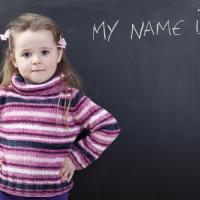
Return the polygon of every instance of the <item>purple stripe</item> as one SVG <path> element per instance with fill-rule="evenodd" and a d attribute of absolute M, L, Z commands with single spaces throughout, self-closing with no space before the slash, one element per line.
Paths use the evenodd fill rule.
<path fill-rule="evenodd" d="M 96 149 L 91 145 L 89 143 L 87 140 L 83 140 L 82 143 L 85 144 L 83 145 L 87 147 L 87 149 L 91 150 L 86 152 L 90 153 L 88 154 L 92 154 L 89 152 L 91 151 L 95 156 L 95 157 L 100 156 L 98 155 L 102 152 L 100 150 Z M 84 148 L 86 147 L 81 147 Z"/>
<path fill-rule="evenodd" d="M 26 152 L 30 154 L 31 155 L 36 155 L 37 152 L 37 156 L 40 152 L 42 156 L 43 154 L 45 158 L 47 156 L 53 154 L 56 156 L 60 156 L 59 157 L 67 154 L 68 152 L 67 148 L 66 150 L 60 149 L 62 150 L 58 150 L 38 149 L 27 148 L 17 147 L 18 148 L 14 147 L 10 147 L 10 148 L 6 146 L 1 145 L 1 148 L 2 146 L 4 150 L 9 149 L 9 150 L 11 149 L 14 151 L 12 152 L 19 151 Z"/>
<path fill-rule="evenodd" d="M 79 103 L 78 101 L 76 105 L 74 105 L 74 107 L 72 109 L 73 111 L 81 109 L 79 108 L 81 107 L 85 104 L 86 104 L 87 101 L 89 104 L 88 98 L 85 96 L 84 96 L 80 99 Z"/>
<path fill-rule="evenodd" d="M 50 121 L 52 122 L 42 121 L 43 120 L 40 121 L 32 120 L 25 118 L 25 120 L 23 120 L 18 117 L 18 121 L 17 119 L 7 120 L 5 121 L 4 119 L 0 119 L 0 123 L 3 124 L 12 124 L 16 123 L 14 124 L 22 123 L 31 124 L 29 125 L 34 124 L 41 125 L 45 126 L 43 125 L 48 125 L 48 127 L 52 127 L 65 128 L 66 126 L 67 125 L 62 123 L 62 124 L 59 123 L 55 124 L 56 120 L 56 119 Z"/>
<path fill-rule="evenodd" d="M 61 83 L 60 78 L 56 78 L 56 79 L 53 80 L 55 81 L 51 81 L 47 83 L 38 85 L 35 85 L 37 87 L 31 87 L 32 85 L 30 87 L 26 87 L 24 83 L 22 84 L 16 83 L 18 82 L 14 80 L 12 87 L 18 90 L 17 91 L 23 92 L 26 93 L 32 93 L 36 91 L 37 91 L 36 95 L 39 91 L 40 96 L 41 95 L 41 91 L 42 91 L 44 95 L 45 92 L 44 91 L 50 92 L 48 91 L 55 92 L 56 90 L 57 94 L 61 90 L 57 91 L 57 88 L 61 89 L 61 85 L 66 85 L 66 83 Z M 26 85 L 28 86 L 30 85 Z"/>
<path fill-rule="evenodd" d="M 39 191 L 35 190 L 34 191 L 28 190 L 24 191 L 16 188 L 15 190 L 11 189 L 9 189 L 9 188 L 2 185 L 0 185 L 1 192 L 2 191 L 4 191 L 11 194 L 16 195 L 27 197 L 49 197 L 59 195 L 65 193 L 63 192 L 68 192 L 73 186 L 73 184 L 72 184 L 67 187 L 62 189 L 52 190 L 53 189 L 49 190 L 46 190 L 45 193 L 43 191 Z"/>
<path fill-rule="evenodd" d="M 45 104 L 45 108 L 44 105 L 38 104 L 30 104 L 20 103 L 16 102 L 14 105 L 12 102 L 12 105 L 8 104 L 10 105 L 5 104 L 7 105 L 0 105 L 0 108 L 3 109 L 9 107 L 10 107 L 11 110 L 21 110 L 21 109 L 26 111 L 25 107 L 26 108 L 31 108 L 36 109 L 38 108 L 40 110 L 44 110 L 46 112 L 44 109 L 48 109 L 47 110 L 51 108 L 51 109 L 55 111 L 56 108 L 57 110 L 57 105 L 53 104 Z M 58 110 L 63 111 L 63 107 L 59 106 L 58 105 Z M 19 109 L 16 109 L 17 108 Z"/>
<path fill-rule="evenodd" d="M 89 160 L 85 157 L 84 156 L 79 150 L 76 150 L 77 156 L 78 154 L 78 156 L 81 161 L 81 163 L 77 160 L 75 155 L 73 155 L 73 153 L 75 150 L 71 150 L 72 153 L 70 153 L 72 154 L 68 153 L 69 158 L 72 159 L 73 163 L 75 163 L 76 169 L 81 169 L 83 165 L 86 165 L 87 166 L 89 162 Z"/>

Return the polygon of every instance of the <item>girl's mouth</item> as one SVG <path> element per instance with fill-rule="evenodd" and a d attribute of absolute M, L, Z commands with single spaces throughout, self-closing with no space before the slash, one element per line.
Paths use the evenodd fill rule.
<path fill-rule="evenodd" d="M 41 72 L 45 70 L 43 70 L 32 70 L 32 72 Z"/>

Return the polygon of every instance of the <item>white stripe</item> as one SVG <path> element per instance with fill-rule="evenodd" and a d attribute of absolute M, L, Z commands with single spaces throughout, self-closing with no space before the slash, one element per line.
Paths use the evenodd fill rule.
<path fill-rule="evenodd" d="M 80 129 L 80 127 L 76 126 L 78 127 L 66 127 L 68 128 L 64 127 L 64 128 L 45 126 L 39 125 L 35 125 L 24 123 L 11 123 L 13 124 L 9 123 L 11 124 L 2 124 L 1 126 L 2 128 L 11 129 L 15 129 L 13 130 L 19 129 L 26 130 L 41 131 L 58 132 L 65 133 L 67 129 L 68 133 L 69 132 L 79 131 Z"/>
<path fill-rule="evenodd" d="M 90 101 L 87 105 L 85 105 L 81 111 L 80 111 L 78 115 L 76 115 L 76 119 L 78 120 L 82 118 L 87 112 L 91 112 L 89 111 L 90 109 L 91 108 L 95 105 L 94 102 Z"/>
<path fill-rule="evenodd" d="M 88 123 L 91 124 L 93 124 L 97 119 L 101 119 L 100 118 L 108 113 L 107 111 L 103 109 L 104 110 L 102 110 L 98 113 L 94 115 L 92 115 L 89 119 Z"/>
<path fill-rule="evenodd" d="M 30 161 L 41 163 L 43 162 L 50 163 L 63 162 L 64 158 L 62 158 L 56 157 L 52 158 L 34 157 L 29 155 L 25 156 L 21 155 L 14 154 L 16 155 L 7 154 L 6 152 L 6 159 L 10 160 L 14 160 L 27 161 L 27 162 Z"/>
<path fill-rule="evenodd" d="M 30 175 L 28 174 L 35 175 L 56 175 L 58 174 L 58 170 L 50 170 L 44 169 L 46 170 L 40 170 L 36 168 L 32 169 L 17 168 L 17 167 L 6 166 L 2 165 L 2 171 L 7 171 L 13 173 L 18 173 L 25 174 Z"/>
<path fill-rule="evenodd" d="M 93 148 L 98 150 L 102 152 L 103 151 L 104 151 L 106 147 L 104 146 L 102 146 L 93 142 L 88 136 L 86 139 L 87 140 L 86 144 L 88 142 L 92 147 L 93 145 Z"/>
<path fill-rule="evenodd" d="M 1 133 L 0 136 L 7 139 L 12 140 L 20 140 L 33 141 L 37 142 L 58 143 L 64 143 L 73 142 L 75 140 L 77 136 L 75 135 L 71 137 L 67 137 L 67 133 L 66 132 L 66 137 L 62 138 L 59 138 L 59 136 L 57 136 L 56 140 L 54 136 L 54 138 L 50 138 L 52 137 L 48 135 L 48 138 L 43 132 L 43 137 L 41 136 L 34 135 L 36 136 L 31 135 L 11 134 L 13 135 L 6 134 L 8 135 Z"/>
<path fill-rule="evenodd" d="M 90 109 L 94 106 L 95 106 L 97 105 L 93 102 L 91 101 L 86 105 L 85 106 L 77 116 L 76 114 L 76 120 L 79 120 L 84 117 L 84 116 L 87 112 L 91 112 Z M 92 124 L 94 121 L 108 113 L 105 109 L 102 109 L 99 113 L 91 115 L 90 119 L 89 117 L 89 121 L 88 123 Z"/>
<path fill-rule="evenodd" d="M 10 92 L 4 91 L 6 92 L 2 92 L 1 95 L 4 95 L 9 96 L 13 98 L 13 97 L 18 98 L 24 99 L 27 100 L 33 100 L 34 99 L 35 101 L 35 96 L 23 96 L 19 94 L 15 93 L 8 91 Z M 8 103 L 9 105 L 12 104 L 12 105 L 15 104 L 20 104 L 20 102 L 12 102 Z M 44 97 L 37 96 L 37 100 L 44 99 Z"/>
<path fill-rule="evenodd" d="M 97 132 L 93 133 L 91 137 L 95 139 L 96 138 L 106 142 L 111 142 L 117 137 L 114 135 L 110 136 L 112 135 L 104 136 L 106 135 L 101 135 L 101 132 Z"/>
<path fill-rule="evenodd" d="M 63 119 L 64 117 L 63 115 L 55 113 L 41 112 L 25 111 L 8 111 L 3 114 L 5 116 L 3 117 L 8 117 L 12 116 L 11 117 L 15 116 L 15 117 L 19 116 L 28 117 L 36 117 L 49 118 L 54 119 L 58 118 L 59 119 Z M 71 119 L 73 118 L 69 115 L 66 117 Z"/>

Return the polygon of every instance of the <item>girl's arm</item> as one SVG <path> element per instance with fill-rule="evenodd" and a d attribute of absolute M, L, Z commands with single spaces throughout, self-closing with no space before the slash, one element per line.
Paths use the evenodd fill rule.
<path fill-rule="evenodd" d="M 89 133 L 88 135 L 77 142 L 74 142 L 69 150 L 69 154 L 68 155 L 70 159 L 71 159 L 75 166 L 76 170 L 79 170 L 86 167 L 93 161 L 97 159 L 102 153 L 116 138 L 120 132 L 120 129 L 117 120 L 107 111 L 103 108 L 96 104 L 89 98 L 86 96 L 81 96 L 80 92 L 76 89 L 73 89 L 73 95 L 71 103 L 71 109 L 72 115 L 76 125 L 80 126 L 81 130 L 85 128 L 88 129 Z"/>

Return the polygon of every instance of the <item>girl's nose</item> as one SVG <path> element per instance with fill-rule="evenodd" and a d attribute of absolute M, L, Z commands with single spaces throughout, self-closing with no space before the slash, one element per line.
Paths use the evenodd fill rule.
<path fill-rule="evenodd" d="M 34 55 L 32 58 L 32 64 L 35 64 L 33 65 L 38 64 L 40 63 L 40 59 L 38 55 Z"/>

